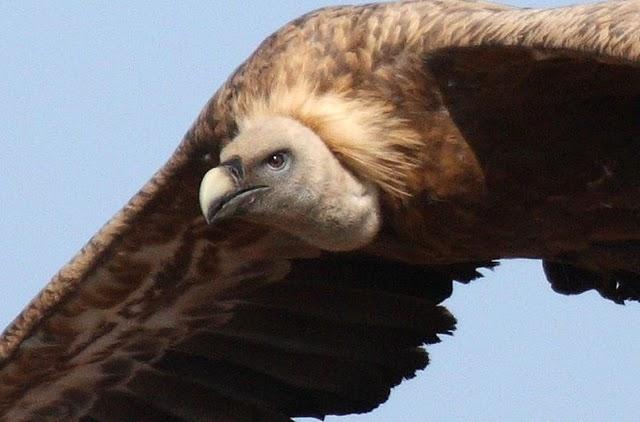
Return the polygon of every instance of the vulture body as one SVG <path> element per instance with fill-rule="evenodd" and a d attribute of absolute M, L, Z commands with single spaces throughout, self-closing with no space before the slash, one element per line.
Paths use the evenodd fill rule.
<path fill-rule="evenodd" d="M 623 1 L 545 10 L 526 10 L 480 2 L 436 0 L 326 8 L 301 17 L 270 36 L 209 101 L 167 164 L 54 278 L 4 333 L 0 345 L 0 413 L 5 420 L 287 420 L 291 417 L 366 412 L 386 400 L 390 389 L 428 363 L 422 344 L 436 342 L 455 328 L 455 318 L 439 304 L 451 294 L 453 280 L 468 282 L 502 258 L 542 258 L 553 289 L 570 295 L 593 289 L 617 303 L 640 298 L 640 1 Z"/>

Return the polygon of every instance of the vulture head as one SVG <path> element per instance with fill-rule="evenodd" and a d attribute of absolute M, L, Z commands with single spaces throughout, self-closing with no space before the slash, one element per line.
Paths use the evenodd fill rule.
<path fill-rule="evenodd" d="M 221 150 L 219 166 L 208 171 L 202 180 L 199 194 L 202 211 L 208 223 L 214 223 L 229 217 L 243 217 L 282 230 L 322 249 L 333 251 L 344 251 L 357 249 L 371 242 L 379 231 L 381 220 L 377 188 L 373 184 L 364 182 L 343 166 L 321 138 L 312 130 L 293 118 L 276 116 L 271 116 L 243 122 L 240 126 L 238 135 Z"/>

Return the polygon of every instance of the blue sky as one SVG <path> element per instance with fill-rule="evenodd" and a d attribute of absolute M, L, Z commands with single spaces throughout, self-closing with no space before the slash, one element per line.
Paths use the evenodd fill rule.
<path fill-rule="evenodd" d="M 0 324 L 5 326 L 65 262 L 117 211 L 168 158 L 206 100 L 267 35 L 291 19 L 311 9 L 331 3 L 323 1 L 289 1 L 254 3 L 249 7 L 238 2 L 219 1 L 189 2 L 40 2 L 0 1 L 0 204 L 4 216 L 0 221 Z M 370 415 L 341 418 L 345 421 L 436 420 L 636 420 L 640 393 L 640 305 L 632 304 L 622 307 L 603 300 L 594 292 L 571 298 L 552 293 L 537 261 L 509 261 L 483 279 L 466 286 L 458 286 L 447 306 L 459 320 L 457 334 L 430 348 L 432 364 L 415 379 L 395 389 L 389 401 Z M 553 6 L 561 3 L 533 1 L 512 3 L 529 6 Z"/>

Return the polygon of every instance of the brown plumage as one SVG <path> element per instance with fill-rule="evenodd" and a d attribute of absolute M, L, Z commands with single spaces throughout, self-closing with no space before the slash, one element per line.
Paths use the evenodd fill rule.
<path fill-rule="evenodd" d="M 134 420 L 142 414 L 188 420 L 211 418 L 286 420 L 289 416 L 338 414 L 366 411 L 385 400 L 391 387 L 427 364 L 426 353 L 418 346 L 454 329 L 454 318 L 437 303 L 450 295 L 451 281 L 475 278 L 475 269 L 503 257 L 544 258 L 549 279 L 556 290 L 574 294 L 591 288 L 618 302 L 639 298 L 640 174 L 637 170 L 640 135 L 640 2 L 626 1 L 540 11 L 464 1 L 419 1 L 413 2 L 324 9 L 294 21 L 266 40 L 209 102 L 171 159 L 127 206 L 64 268 L 6 331 L 0 344 L 0 413 L 8 420 L 37 419 L 47 415 L 61 419 Z M 201 180 L 228 150 L 243 159 L 242 178 L 252 177 L 246 156 L 268 140 L 240 138 L 251 128 L 262 131 L 264 121 L 285 117 L 307 128 L 337 159 L 338 165 L 376 202 L 380 219 L 373 238 L 365 236 L 355 251 L 330 252 L 303 223 L 308 214 L 296 215 L 279 224 L 277 212 L 207 226 L 197 204 Z"/>

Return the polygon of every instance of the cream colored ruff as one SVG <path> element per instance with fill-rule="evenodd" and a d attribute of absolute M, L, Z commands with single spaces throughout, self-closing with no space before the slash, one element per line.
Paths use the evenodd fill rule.
<path fill-rule="evenodd" d="M 337 90 L 319 95 L 311 85 L 302 82 L 291 87 L 279 82 L 270 92 L 269 97 L 251 98 L 244 96 L 232 105 L 241 132 L 247 122 L 274 116 L 287 116 L 297 120 L 315 132 L 326 144 L 331 151 L 339 157 L 343 164 L 361 178 L 373 182 L 381 189 L 396 197 L 402 198 L 410 196 L 405 175 L 409 174 L 418 167 L 417 154 L 406 154 L 407 150 L 419 150 L 422 146 L 421 136 L 402 119 L 393 114 L 393 108 L 384 102 L 349 98 L 338 89 L 343 85 L 337 82 Z"/>

